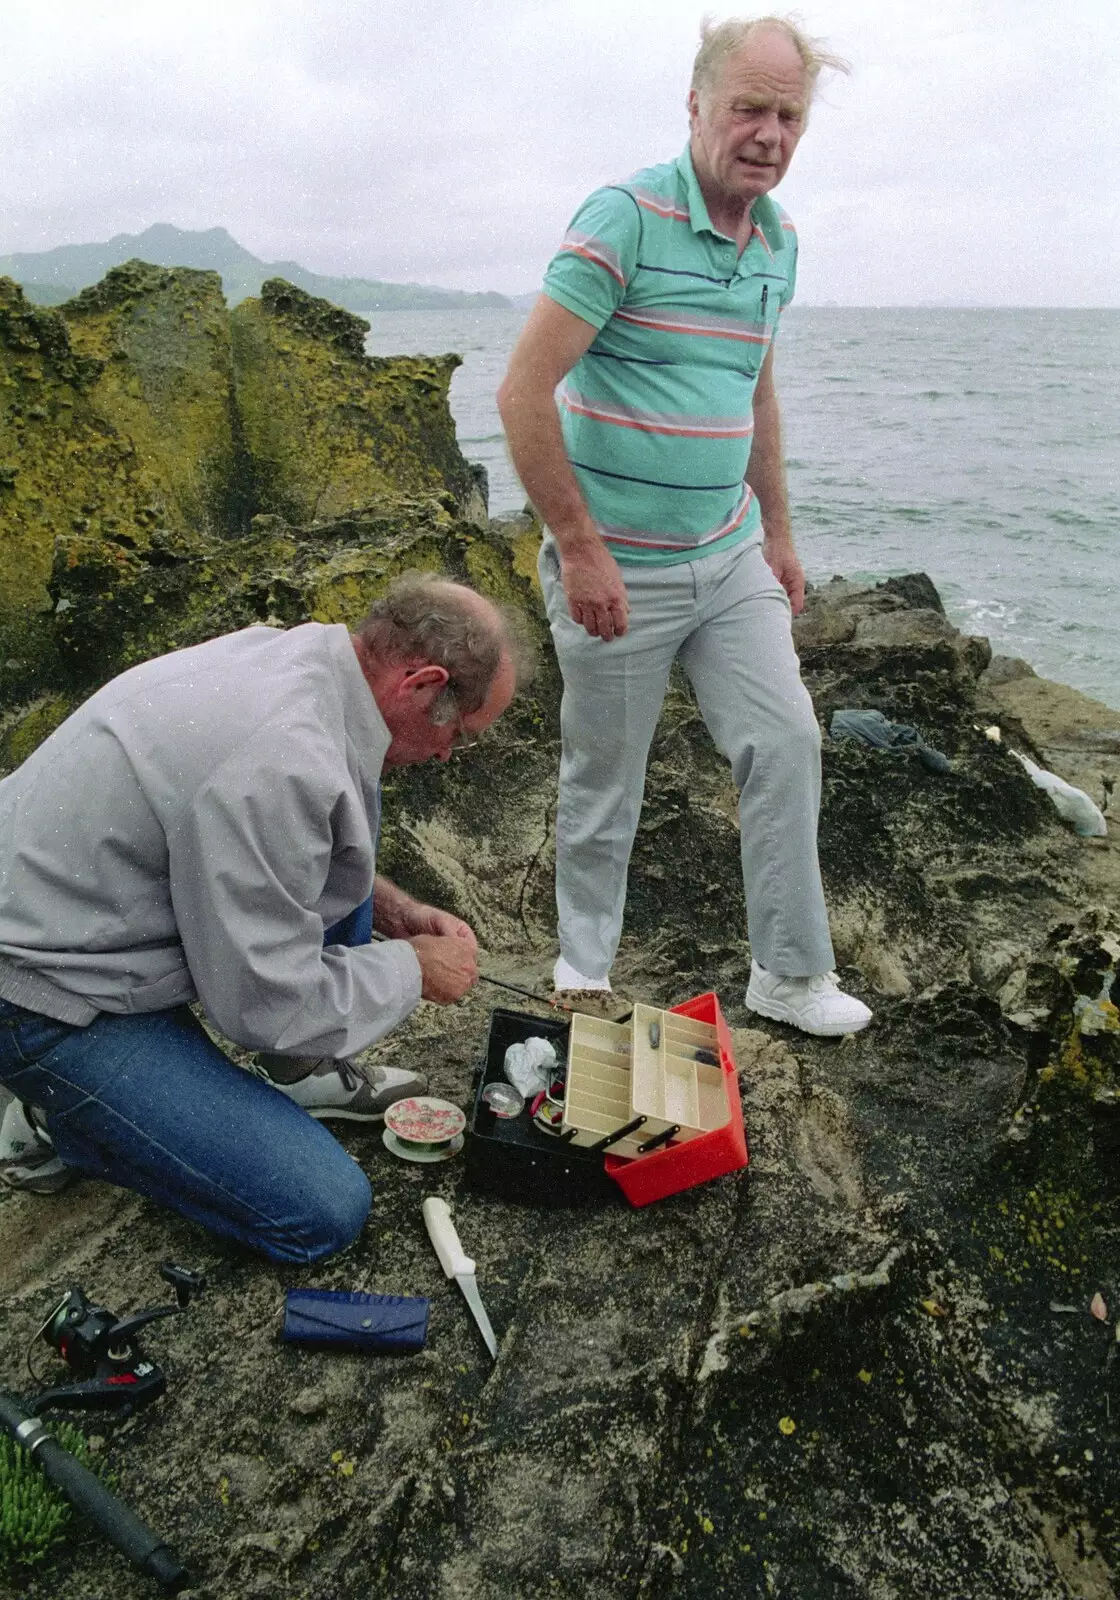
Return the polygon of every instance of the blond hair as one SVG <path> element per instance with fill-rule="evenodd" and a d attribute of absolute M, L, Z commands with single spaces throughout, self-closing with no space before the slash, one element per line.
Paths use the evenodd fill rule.
<path fill-rule="evenodd" d="M 807 102 L 811 102 L 819 75 L 825 69 L 843 73 L 851 72 L 850 66 L 844 59 L 828 50 L 824 41 L 808 36 L 792 17 L 766 16 L 752 19 L 732 18 L 718 24 L 709 16 L 701 24 L 701 44 L 694 61 L 691 86 L 700 95 L 711 89 L 728 57 L 743 45 L 754 32 L 764 29 L 779 32 L 793 44 L 804 66 L 807 90 Z"/>

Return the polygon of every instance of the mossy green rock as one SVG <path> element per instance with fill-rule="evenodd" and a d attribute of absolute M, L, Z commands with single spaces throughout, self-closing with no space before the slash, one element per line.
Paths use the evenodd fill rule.
<path fill-rule="evenodd" d="M 369 358 L 362 343 L 369 326 L 362 319 L 311 297 L 278 279 L 265 282 L 259 299 L 244 300 L 230 315 L 237 377 L 238 415 L 253 468 L 259 509 L 301 524 L 335 517 L 388 492 L 431 493 L 448 488 L 465 507 L 477 498 L 471 475 L 448 426 L 447 393 L 459 357 Z"/>
<path fill-rule="evenodd" d="M 231 426 L 232 375 L 227 317 L 217 275 L 180 269 L 171 271 L 129 263 L 64 307 L 51 312 L 30 306 L 11 280 L 0 280 L 0 649 L 15 663 L 4 672 L 4 699 L 52 672 L 52 639 L 44 618 L 55 537 L 73 533 L 143 549 L 156 528 L 184 535 L 215 533 L 228 525 L 235 456 Z"/>
<path fill-rule="evenodd" d="M 0 282 L 0 707 L 12 707 L 47 689 L 87 691 L 123 664 L 271 613 L 292 621 L 293 605 L 270 606 L 261 577 L 281 559 L 253 525 L 259 513 L 318 527 L 372 506 L 358 540 L 410 539 L 423 523 L 444 533 L 460 523 L 485 537 L 485 507 L 474 476 L 458 449 L 446 397 L 458 357 L 373 359 L 363 353 L 364 321 L 275 279 L 265 284 L 261 297 L 228 312 L 216 273 L 130 262 L 55 311 L 32 306 L 11 279 Z M 376 574 L 361 576 L 362 561 L 348 557 L 323 574 L 308 614 L 317 616 L 376 591 Z M 317 541 L 324 561 L 332 557 L 329 533 Z M 397 570 L 386 547 L 385 571 Z"/>
<path fill-rule="evenodd" d="M 74 683 L 92 687 L 138 661 L 258 622 L 288 626 L 305 620 L 354 623 L 395 576 L 408 568 L 443 572 L 474 585 L 494 598 L 525 606 L 530 584 L 513 573 L 506 542 L 498 532 L 482 532 L 456 515 L 454 500 L 445 493 L 388 497 L 356 507 L 347 516 L 298 528 L 275 516 L 259 515 L 242 539 L 181 539 L 157 533 L 143 550 L 75 535 L 57 541 L 50 590 L 59 657 Z"/>

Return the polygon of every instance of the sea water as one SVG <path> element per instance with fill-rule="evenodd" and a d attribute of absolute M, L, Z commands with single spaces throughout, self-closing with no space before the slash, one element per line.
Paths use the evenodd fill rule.
<path fill-rule="evenodd" d="M 834 574 L 869 580 L 921 569 L 931 576 L 955 625 L 988 636 L 996 653 L 1024 657 L 1038 672 L 1120 707 L 1120 310 L 819 309 L 794 305 L 785 315 L 775 358 L 795 533 L 808 577 L 820 583 Z M 525 499 L 506 454 L 494 396 L 523 320 L 521 311 L 378 313 L 366 345 L 373 354 L 458 352 L 464 360 L 451 386 L 451 405 L 463 454 L 488 468 L 492 516 L 519 510 Z"/>

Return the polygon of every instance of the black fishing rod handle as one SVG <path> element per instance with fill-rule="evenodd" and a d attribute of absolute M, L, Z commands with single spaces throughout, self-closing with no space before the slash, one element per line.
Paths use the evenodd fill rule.
<path fill-rule="evenodd" d="M 0 1394 L 0 1425 L 31 1453 L 45 1475 L 92 1524 L 139 1569 L 155 1579 L 168 1593 L 176 1593 L 187 1585 L 189 1574 L 169 1546 L 141 1521 L 110 1490 L 47 1432 L 43 1424 L 8 1396 Z"/>

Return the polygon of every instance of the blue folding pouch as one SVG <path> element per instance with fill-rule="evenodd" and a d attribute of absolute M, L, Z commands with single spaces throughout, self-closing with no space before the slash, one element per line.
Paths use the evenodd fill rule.
<path fill-rule="evenodd" d="M 372 1353 L 408 1353 L 420 1351 L 426 1343 L 429 1303 L 427 1298 L 380 1295 L 357 1291 L 352 1292 L 309 1289 L 289 1289 L 286 1293 L 281 1339 L 285 1342 Z"/>

